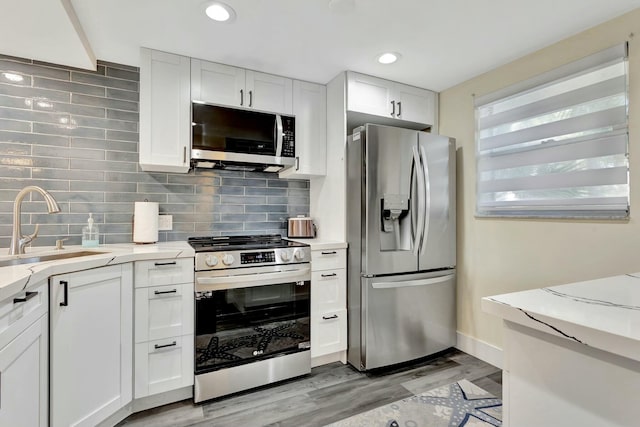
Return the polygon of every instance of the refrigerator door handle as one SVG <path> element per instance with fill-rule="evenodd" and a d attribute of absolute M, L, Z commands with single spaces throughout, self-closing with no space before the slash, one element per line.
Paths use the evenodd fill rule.
<path fill-rule="evenodd" d="M 455 274 L 451 274 L 447 275 L 433 278 L 416 280 L 405 281 L 389 282 L 376 282 L 372 283 L 372 288 L 377 289 L 387 289 L 404 287 L 415 286 L 425 286 L 432 285 L 448 281 L 454 279 Z"/>
<path fill-rule="evenodd" d="M 431 198 L 430 181 L 429 170 L 426 153 L 424 148 L 421 144 L 420 149 L 420 156 L 422 167 L 425 185 L 424 186 L 424 199 L 422 215 L 424 218 L 424 222 L 422 232 L 420 238 L 419 248 L 422 248 L 425 242 L 429 232 L 430 219 L 431 213 Z"/>
<path fill-rule="evenodd" d="M 417 256 L 420 249 L 421 237 L 423 235 L 425 218 L 423 214 L 425 210 L 425 202 L 424 198 L 425 190 L 425 177 L 418 147 L 414 145 L 413 148 L 413 154 L 416 171 L 418 188 L 417 195 L 418 208 L 417 211 L 417 222 L 416 231 L 413 244 L 413 253 Z"/>

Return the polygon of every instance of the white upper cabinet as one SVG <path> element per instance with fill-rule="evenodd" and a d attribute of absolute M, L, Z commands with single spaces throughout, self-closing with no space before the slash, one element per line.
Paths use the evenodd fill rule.
<path fill-rule="evenodd" d="M 225 105 L 235 107 L 253 108 L 259 110 L 285 114 L 292 114 L 292 80 L 284 77 L 252 71 L 226 65 L 204 61 L 192 58 L 191 67 L 191 94 L 193 100 L 214 104 Z"/>
<path fill-rule="evenodd" d="M 347 72 L 347 111 L 379 116 L 387 119 L 408 121 L 432 126 L 436 124 L 436 106 L 437 98 L 435 92 L 407 85 L 353 72 Z M 393 123 L 385 120 L 382 124 Z"/>
<path fill-rule="evenodd" d="M 287 178 L 308 178 L 314 176 L 324 176 L 326 172 L 326 88 L 327 86 L 295 80 L 293 84 L 293 112 L 296 122 L 296 165 L 280 173 L 280 177 Z"/>
<path fill-rule="evenodd" d="M 190 58 L 142 48 L 141 53 L 140 82 L 140 132 L 139 161 L 142 171 L 169 172 L 188 172 L 190 165 L 191 130 L 190 75 Z"/>

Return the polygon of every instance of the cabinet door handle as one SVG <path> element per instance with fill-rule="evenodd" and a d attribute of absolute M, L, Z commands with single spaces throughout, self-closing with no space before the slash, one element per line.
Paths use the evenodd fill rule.
<path fill-rule="evenodd" d="M 337 316 L 339 315 L 335 314 L 331 316 L 322 316 L 323 320 L 327 320 L 336 319 L 339 317 Z"/>
<path fill-rule="evenodd" d="M 324 251 L 320 253 L 323 255 L 333 255 L 337 253 L 336 251 Z"/>
<path fill-rule="evenodd" d="M 172 347 L 177 345 L 177 343 L 178 342 L 174 341 L 173 342 L 169 344 L 159 345 L 158 344 L 154 345 L 155 350 L 156 349 L 160 349 L 163 348 Z"/>
<path fill-rule="evenodd" d="M 14 298 L 13 301 L 14 304 L 27 302 L 29 300 L 38 295 L 38 294 L 37 290 L 36 292 L 26 292 L 25 297 L 21 298 Z"/>
<path fill-rule="evenodd" d="M 399 100 L 397 103 L 398 108 L 398 112 L 397 117 L 400 117 L 402 113 L 401 112 L 401 103 Z"/>
<path fill-rule="evenodd" d="M 173 262 L 157 262 L 153 265 L 158 266 L 164 266 L 177 265 L 177 262 L 175 261 L 171 261 Z"/>
<path fill-rule="evenodd" d="M 391 115 L 393 118 L 395 115 L 395 101 L 391 101 L 392 106 L 392 110 Z"/>
<path fill-rule="evenodd" d="M 240 98 L 240 106 L 243 106 L 244 102 L 244 92 L 242 88 L 240 91 L 241 100 Z"/>
<path fill-rule="evenodd" d="M 295 158 L 295 170 L 298 171 L 299 169 L 299 158 L 297 155 Z"/>
<path fill-rule="evenodd" d="M 68 281 L 60 281 L 59 284 L 63 286 L 63 301 L 58 305 L 63 306 L 68 306 Z"/>
<path fill-rule="evenodd" d="M 332 273 L 330 274 L 321 274 L 321 277 L 334 277 L 338 275 L 336 273 Z"/>
<path fill-rule="evenodd" d="M 252 92 L 254 91 L 250 90 L 249 93 L 249 107 L 252 107 Z"/>
<path fill-rule="evenodd" d="M 187 148 L 185 145 L 183 148 L 183 164 L 186 164 L 187 158 Z"/>
<path fill-rule="evenodd" d="M 154 291 L 155 296 L 156 295 L 169 294 L 173 293 L 177 293 L 177 289 L 171 289 L 173 290 L 165 291 Z"/>

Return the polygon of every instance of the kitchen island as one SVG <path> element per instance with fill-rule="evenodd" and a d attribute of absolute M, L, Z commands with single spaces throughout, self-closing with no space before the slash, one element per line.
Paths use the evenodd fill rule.
<path fill-rule="evenodd" d="M 637 405 L 640 400 L 640 272 L 589 281 L 487 297 L 482 300 L 482 310 L 504 319 L 504 352 L 503 375 L 504 425 L 521 427 L 536 426 L 631 426 L 640 424 Z"/>

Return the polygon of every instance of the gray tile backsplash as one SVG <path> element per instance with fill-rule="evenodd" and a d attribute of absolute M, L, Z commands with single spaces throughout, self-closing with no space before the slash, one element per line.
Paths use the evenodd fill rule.
<path fill-rule="evenodd" d="M 185 240 L 188 236 L 269 233 L 286 234 L 286 217 L 309 213 L 309 181 L 279 179 L 275 174 L 233 171 L 199 170 L 184 174 L 142 172 L 138 165 L 138 128 L 139 70 L 135 67 L 99 61 L 96 73 L 14 57 L 0 55 L 0 247 L 8 248 L 10 241 L 13 201 L 19 190 L 28 185 L 37 185 L 51 192 L 61 206 L 61 213 L 49 215 L 40 195 L 27 196 L 22 205 L 23 232 L 32 233 L 34 224 L 40 223 L 40 233 L 33 246 L 53 246 L 56 239 L 69 237 L 67 244 L 80 244 L 82 230 L 91 211 L 102 232 L 101 243 L 131 243 L 131 224 L 134 202 L 148 200 L 160 203 L 160 212 L 173 215 L 173 231 L 160 232 L 159 241 Z M 7 77 L 6 73 L 22 76 L 21 82 Z"/>

